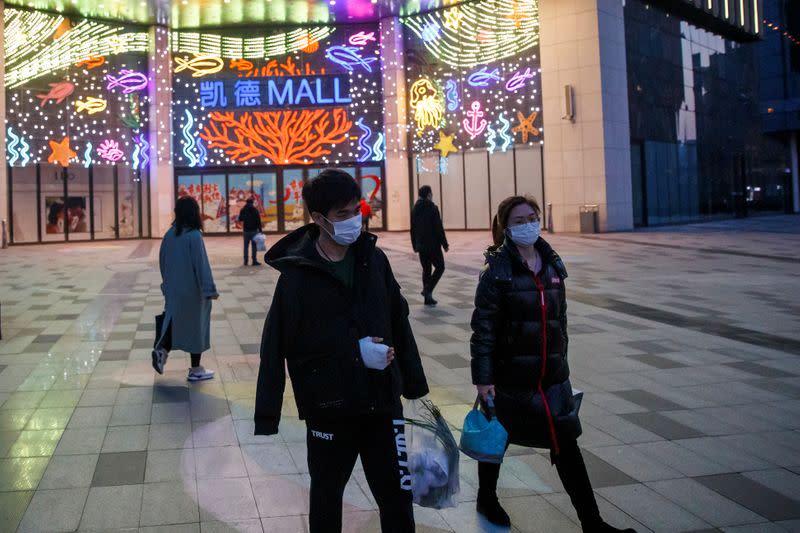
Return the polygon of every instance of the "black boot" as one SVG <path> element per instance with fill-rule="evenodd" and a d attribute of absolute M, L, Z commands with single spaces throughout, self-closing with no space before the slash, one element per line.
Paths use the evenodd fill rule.
<path fill-rule="evenodd" d="M 427 306 L 436 306 L 438 302 L 432 298 L 432 293 L 428 292 L 425 293 L 423 293 L 424 299 L 424 304 Z"/>
<path fill-rule="evenodd" d="M 478 466 L 479 488 L 476 509 L 481 514 L 491 523 L 497 526 L 506 527 L 510 527 L 510 518 L 499 502 L 496 493 L 497 482 L 499 477 L 500 464 L 479 462 Z"/>

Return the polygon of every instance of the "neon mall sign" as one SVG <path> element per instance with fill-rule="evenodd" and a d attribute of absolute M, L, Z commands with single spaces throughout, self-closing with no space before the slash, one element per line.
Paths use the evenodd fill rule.
<path fill-rule="evenodd" d="M 352 100 L 349 95 L 349 80 L 347 76 L 327 75 L 323 76 L 290 76 L 263 78 L 236 78 L 220 80 L 201 81 L 199 85 L 201 106 L 207 109 L 264 107 L 303 107 L 351 104 Z"/>

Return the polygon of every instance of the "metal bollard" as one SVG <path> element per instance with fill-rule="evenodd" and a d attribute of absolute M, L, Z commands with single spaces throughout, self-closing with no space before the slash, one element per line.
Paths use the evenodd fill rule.
<path fill-rule="evenodd" d="M 2 228 L 1 230 L 0 230 L 2 234 L 0 237 L 0 248 L 5 249 L 8 247 L 7 229 L 7 225 L 6 220 L 2 220 L 1 224 Z"/>
<path fill-rule="evenodd" d="M 553 210 L 552 203 L 548 201 L 547 205 L 547 209 L 548 213 L 547 218 L 547 232 L 552 234 L 553 232 L 554 234 L 553 223 Z"/>

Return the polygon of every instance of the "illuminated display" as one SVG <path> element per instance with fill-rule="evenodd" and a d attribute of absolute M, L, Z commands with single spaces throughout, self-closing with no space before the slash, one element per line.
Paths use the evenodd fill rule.
<path fill-rule="evenodd" d="M 451 137 L 451 144 L 465 151 L 480 149 L 492 154 L 510 151 L 515 144 L 543 143 L 541 123 L 540 63 L 538 58 L 539 26 L 537 0 L 482 0 L 401 18 L 405 28 L 406 78 L 408 84 L 409 138 L 413 154 L 423 154 L 439 151 L 444 158 L 451 152 L 443 140 Z M 433 40 L 433 27 L 438 32 Z"/>
<path fill-rule="evenodd" d="M 403 23 L 421 42 L 426 50 L 439 62 L 452 67 L 471 67 L 513 57 L 538 46 L 539 34 L 538 0 L 483 0 L 423 14 L 409 16 L 402 19 Z"/>
<path fill-rule="evenodd" d="M 6 106 L 7 127 L 19 140 L 16 144 L 10 135 L 7 144 L 7 160 L 13 167 L 41 163 L 53 163 L 65 166 L 73 164 L 88 168 L 94 164 L 134 166 L 135 138 L 146 127 L 149 103 L 147 70 L 148 33 L 120 24 L 68 18 L 56 14 L 19 10 L 7 7 L 4 11 L 5 28 Z M 144 169 L 140 146 L 137 169 Z"/>
<path fill-rule="evenodd" d="M 231 29 L 228 34 L 200 34 L 179 31 L 173 34 L 173 48 L 186 54 L 173 57 L 173 131 L 175 164 L 179 167 L 263 164 L 278 165 L 301 165 L 352 162 L 381 161 L 385 155 L 378 32 L 377 24 L 361 24 L 334 31 L 332 27 L 308 27 L 289 30 L 274 28 L 272 34 L 256 38 L 241 36 L 242 30 Z"/>

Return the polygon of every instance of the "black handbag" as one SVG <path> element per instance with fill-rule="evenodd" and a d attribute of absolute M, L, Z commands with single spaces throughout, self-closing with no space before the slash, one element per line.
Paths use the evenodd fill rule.
<path fill-rule="evenodd" d="M 155 316 L 155 333 L 154 348 L 161 347 L 168 351 L 172 349 L 171 326 L 171 322 L 168 326 L 162 337 L 162 331 L 165 318 L 165 313 Z"/>

